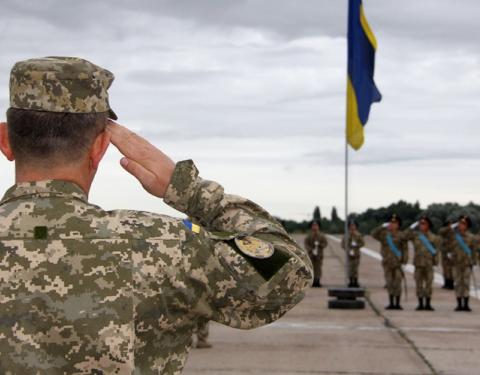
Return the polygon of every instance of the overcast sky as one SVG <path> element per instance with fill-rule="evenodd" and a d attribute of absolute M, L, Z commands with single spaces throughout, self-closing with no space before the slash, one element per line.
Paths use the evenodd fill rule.
<path fill-rule="evenodd" d="M 3 112 L 8 108 L 8 79 L 11 66 L 18 60 L 49 55 L 69 55 L 83 57 L 112 71 L 116 76 L 109 99 L 121 123 L 139 132 L 176 160 L 193 158 L 204 177 L 221 182 L 228 192 L 245 196 L 259 203 L 275 215 L 286 218 L 309 219 L 316 204 L 326 216 L 335 205 L 343 216 L 344 202 L 344 137 L 346 70 L 346 0 L 144 0 L 136 1 L 0 0 L 0 107 Z M 432 202 L 478 202 L 480 183 L 480 35 L 479 30 L 480 0 L 364 0 L 365 11 L 378 40 L 376 81 L 384 100 L 373 106 L 366 132 L 366 143 L 359 152 L 351 151 L 351 207 L 355 212 L 400 200 L 419 201 L 424 206 Z M 175 213 L 158 199 L 149 196 L 118 164 L 119 155 L 112 147 L 107 154 L 89 199 L 107 209 L 120 208 L 140 209 L 170 214 Z M 14 184 L 13 164 L 0 160 L 0 192 Z"/>

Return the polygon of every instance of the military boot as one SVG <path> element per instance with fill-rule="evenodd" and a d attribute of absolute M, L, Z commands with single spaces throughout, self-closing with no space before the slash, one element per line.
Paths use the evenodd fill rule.
<path fill-rule="evenodd" d="M 393 295 L 389 295 L 389 305 L 384 309 L 391 310 L 395 309 L 394 300 L 394 299 Z"/>
<path fill-rule="evenodd" d="M 358 280 L 358 278 L 354 278 L 354 286 L 358 288 L 359 287 L 360 287 Z"/>
<path fill-rule="evenodd" d="M 394 298 L 396 299 L 395 303 L 395 309 L 398 310 L 403 310 L 403 308 L 400 304 L 401 298 L 402 297 L 398 296 Z"/>
<path fill-rule="evenodd" d="M 469 306 L 469 297 L 464 297 L 464 300 L 463 311 L 471 312 L 472 311 L 470 307 Z"/>
<path fill-rule="evenodd" d="M 424 310 L 424 306 L 423 299 L 424 298 L 420 297 L 418 299 L 418 306 L 416 307 L 416 311 L 419 311 Z"/>
<path fill-rule="evenodd" d="M 431 297 L 426 297 L 426 299 L 425 310 L 430 311 L 434 311 L 434 309 L 431 305 Z"/>
<path fill-rule="evenodd" d="M 449 288 L 450 290 L 454 290 L 454 279 L 450 279 L 449 282 Z"/>
<path fill-rule="evenodd" d="M 458 297 L 457 298 L 457 306 L 454 311 L 463 311 L 462 302 L 462 298 Z"/>
<path fill-rule="evenodd" d="M 445 278 L 444 279 L 444 285 L 443 283 L 442 289 L 449 289 L 449 279 Z"/>
<path fill-rule="evenodd" d="M 319 278 L 314 278 L 314 280 L 312 286 L 313 287 L 321 287 L 320 280 Z"/>
<path fill-rule="evenodd" d="M 354 280 L 353 278 L 349 278 L 349 282 L 348 286 L 349 288 L 353 288 L 355 286 L 354 284 Z"/>

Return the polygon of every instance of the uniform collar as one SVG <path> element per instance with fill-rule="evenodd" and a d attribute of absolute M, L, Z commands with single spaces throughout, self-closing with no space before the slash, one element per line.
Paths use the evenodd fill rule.
<path fill-rule="evenodd" d="M 28 196 L 55 196 L 74 197 L 86 202 L 88 198 L 86 194 L 79 186 L 72 182 L 61 180 L 42 180 L 44 181 L 23 182 L 15 185 L 8 189 L 0 202 L 2 204 L 8 201 Z"/>

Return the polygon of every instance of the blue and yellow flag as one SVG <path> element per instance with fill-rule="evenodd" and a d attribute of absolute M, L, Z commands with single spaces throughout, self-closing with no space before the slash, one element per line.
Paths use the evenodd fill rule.
<path fill-rule="evenodd" d="M 371 103 L 381 101 L 381 95 L 376 86 L 373 79 L 375 60 L 375 53 L 377 46 L 377 41 L 366 19 L 363 9 L 362 0 L 349 0 L 348 29 L 348 73 L 347 96 L 347 123 L 346 132 L 348 142 L 356 151 L 364 144 L 364 127 L 368 120 Z"/>

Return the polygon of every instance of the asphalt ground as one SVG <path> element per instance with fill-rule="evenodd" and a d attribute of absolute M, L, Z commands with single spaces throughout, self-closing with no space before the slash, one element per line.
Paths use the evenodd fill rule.
<path fill-rule="evenodd" d="M 456 302 L 453 292 L 441 289 L 442 276 L 436 275 L 432 302 L 435 312 L 415 311 L 417 303 L 411 266 L 406 268 L 406 277 L 409 291 L 407 300 L 402 299 L 403 311 L 384 310 L 388 299 L 378 252 L 379 247 L 377 242 L 367 237 L 360 267 L 360 282 L 367 290 L 366 306 L 365 310 L 328 310 L 328 288 L 342 285 L 344 281 L 343 251 L 339 247 L 338 239 L 331 237 L 325 253 L 322 280 L 323 288 L 311 288 L 302 302 L 278 321 L 268 326 L 250 331 L 240 331 L 211 322 L 210 335 L 211 349 L 192 349 L 184 373 L 221 375 L 242 374 L 350 374 L 368 375 L 459 374 L 471 375 L 480 374 L 480 302 L 473 291 L 471 301 L 472 313 L 453 312 Z M 303 236 L 297 236 L 299 243 L 303 244 Z M 477 281 L 480 275 L 477 270 Z"/>

